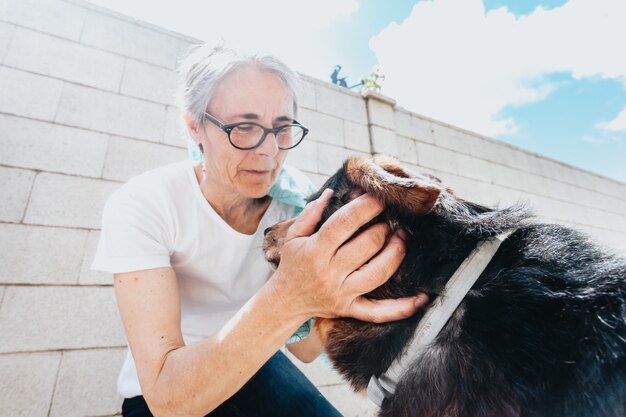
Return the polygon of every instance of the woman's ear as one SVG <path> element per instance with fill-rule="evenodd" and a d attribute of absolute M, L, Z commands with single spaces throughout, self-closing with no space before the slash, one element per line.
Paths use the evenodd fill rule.
<path fill-rule="evenodd" d="M 191 114 L 189 112 L 185 112 L 182 117 L 182 118 L 189 133 L 196 143 L 201 144 L 201 136 L 200 131 L 201 125 L 199 121 Z"/>
<path fill-rule="evenodd" d="M 386 204 L 394 205 L 410 213 L 421 215 L 428 213 L 434 206 L 442 190 L 439 185 L 428 178 L 404 169 L 395 159 L 378 156 L 373 160 L 360 157 L 353 157 L 346 162 L 344 167 L 348 176 L 352 182 L 364 190 L 375 195 Z"/>

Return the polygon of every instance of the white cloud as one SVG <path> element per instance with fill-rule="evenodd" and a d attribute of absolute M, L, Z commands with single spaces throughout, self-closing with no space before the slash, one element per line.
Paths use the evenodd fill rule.
<path fill-rule="evenodd" d="M 586 142 L 596 144 L 600 144 L 605 142 L 605 140 L 597 137 L 587 135 L 582 137 L 581 136 L 580 140 Z"/>
<path fill-rule="evenodd" d="M 533 13 L 517 18 L 504 7 L 485 13 L 482 0 L 436 0 L 417 2 L 408 18 L 400 24 L 392 23 L 369 42 L 386 77 L 383 93 L 395 98 L 402 107 L 490 136 L 516 131 L 515 120 L 497 120 L 497 114 L 507 106 L 517 106 L 543 100 L 557 87 L 545 81 L 545 75 L 560 72 L 570 72 L 574 78 L 597 76 L 607 78 L 620 78 L 626 85 L 626 61 L 623 52 L 626 35 L 626 2 L 622 0 L 571 0 L 563 6 L 549 10 L 538 7 Z M 626 109 L 615 120 L 606 124 L 607 128 L 617 131 L 626 128 Z"/>
<path fill-rule="evenodd" d="M 620 131 L 626 131 L 626 108 L 617 115 L 615 119 L 610 122 L 600 123 L 597 127 L 601 129 L 615 132 Z"/>
<path fill-rule="evenodd" d="M 358 0 L 272 0 L 256 1 L 240 0 L 218 1 L 181 0 L 174 2 L 155 2 L 143 0 L 89 0 L 104 7 L 114 9 L 131 16 L 140 16 L 142 20 L 215 44 L 223 40 L 230 46 L 245 52 L 258 53 L 270 53 L 282 59 L 296 70 L 308 74 L 330 74 L 332 67 L 327 62 L 332 62 L 334 25 L 341 19 L 351 16 L 359 10 Z"/>
<path fill-rule="evenodd" d="M 623 142 L 623 138 L 622 138 L 618 136 L 611 136 L 603 137 L 586 135 L 580 138 L 582 141 L 594 144 L 617 143 Z"/>

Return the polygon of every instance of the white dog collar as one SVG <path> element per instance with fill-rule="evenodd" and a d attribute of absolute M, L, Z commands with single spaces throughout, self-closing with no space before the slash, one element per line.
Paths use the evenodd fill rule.
<path fill-rule="evenodd" d="M 458 306 L 487 266 L 497 251 L 501 244 L 513 231 L 509 231 L 479 243 L 458 268 L 449 280 L 441 294 L 434 300 L 432 305 L 426 312 L 417 327 L 414 335 L 403 355 L 396 359 L 384 374 L 378 377 L 372 375 L 367 390 L 368 396 L 376 405 L 381 406 L 384 399 L 391 397 L 394 393 L 399 380 L 410 363 L 414 361 L 422 355 L 426 347 L 430 345 L 443 328 Z"/>

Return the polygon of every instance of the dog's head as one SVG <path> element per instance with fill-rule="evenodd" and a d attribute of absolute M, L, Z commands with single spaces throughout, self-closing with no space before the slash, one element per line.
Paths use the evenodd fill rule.
<path fill-rule="evenodd" d="M 318 228 L 338 209 L 365 192 L 375 195 L 385 206 L 383 213 L 369 223 L 388 222 L 392 230 L 398 227 L 406 231 L 406 256 L 396 273 L 384 284 L 364 296 L 374 299 L 400 298 L 426 292 L 432 301 L 440 292 L 453 272 L 478 241 L 497 234 L 527 215 L 525 211 L 514 208 L 500 211 L 490 209 L 459 199 L 435 177 L 411 172 L 391 158 L 380 156 L 371 159 L 356 157 L 348 160 L 309 200 L 316 200 L 327 187 L 335 190 L 322 216 Z M 381 375 L 401 353 L 409 341 L 424 311 L 419 311 L 413 317 L 399 321 L 379 324 L 350 319 L 317 319 L 316 328 L 324 343 L 327 354 L 335 366 L 357 390 L 366 387 L 371 375 Z M 280 261 L 280 252 L 286 232 L 293 220 L 275 225 L 267 231 L 264 247 L 266 258 L 277 266 Z"/>
<path fill-rule="evenodd" d="M 418 174 L 410 171 L 401 166 L 396 160 L 382 155 L 378 155 L 372 159 L 357 157 L 350 158 L 343 165 L 317 192 L 308 197 L 308 201 L 316 200 L 326 188 L 331 188 L 334 193 L 319 222 L 318 228 L 336 211 L 341 207 L 366 192 L 374 195 L 385 204 L 386 210 L 382 215 L 371 222 L 388 221 L 393 228 L 398 224 L 398 217 L 411 217 L 428 213 L 434 206 L 442 189 L 440 180 L 432 176 Z M 267 229 L 263 248 L 268 261 L 277 266 L 280 260 L 280 254 L 285 234 L 295 219 L 291 219 L 275 225 Z"/>
<path fill-rule="evenodd" d="M 402 227 L 411 233 L 410 223 L 417 217 L 426 215 L 433 209 L 443 188 L 437 178 L 410 172 L 393 159 L 377 155 L 374 159 L 355 157 L 346 161 L 340 170 L 331 176 L 320 190 L 309 197 L 309 201 L 317 199 L 325 188 L 332 188 L 334 192 L 322 216 L 318 228 L 338 209 L 365 192 L 373 194 L 386 204 L 384 212 L 370 223 L 387 221 L 391 228 Z M 325 344 L 326 350 L 338 369 L 351 381 L 356 389 L 363 388 L 372 374 L 382 372 L 400 352 L 406 341 L 410 336 L 420 313 L 415 317 L 397 322 L 384 324 L 367 323 L 352 319 L 327 320 L 318 318 L 316 327 Z M 425 289 L 401 268 L 390 281 L 365 296 L 376 299 L 393 298 L 415 295 Z M 277 266 L 280 261 L 280 253 L 286 233 L 293 220 L 289 220 L 273 226 L 267 230 L 263 249 L 267 260 Z M 383 340 L 393 338 L 398 346 L 394 349 Z M 384 343 L 375 343 L 377 339 Z"/>

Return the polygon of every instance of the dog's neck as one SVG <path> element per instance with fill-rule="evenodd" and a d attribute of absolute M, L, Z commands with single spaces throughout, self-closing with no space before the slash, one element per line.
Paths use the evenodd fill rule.
<path fill-rule="evenodd" d="M 413 274 L 414 283 L 418 290 L 435 295 L 440 293 L 457 268 L 483 238 L 464 235 L 462 231 L 453 231 L 445 229 L 441 229 L 436 226 L 429 225 L 428 228 L 420 228 L 413 231 L 407 240 L 407 250 L 406 261 L 403 267 L 408 273 Z"/>
<path fill-rule="evenodd" d="M 398 382 L 404 373 L 409 364 L 417 360 L 434 340 L 446 324 L 461 302 L 490 262 L 502 243 L 513 231 L 509 231 L 479 243 L 476 247 L 462 263 L 447 282 L 443 290 L 433 303 L 419 323 L 411 342 L 402 356 L 395 360 L 387 370 L 380 376 L 372 375 L 368 388 L 368 395 L 377 405 L 381 406 L 384 399 L 393 395 Z"/>
<path fill-rule="evenodd" d="M 413 274 L 418 290 L 433 294 L 439 294 L 458 267 L 479 242 L 518 228 L 532 215 L 522 206 L 515 206 L 505 210 L 495 210 L 471 203 L 458 200 L 451 195 L 442 195 L 437 205 L 430 213 L 424 216 L 398 218 L 398 224 L 408 225 L 407 254 L 404 267 Z"/>

